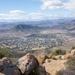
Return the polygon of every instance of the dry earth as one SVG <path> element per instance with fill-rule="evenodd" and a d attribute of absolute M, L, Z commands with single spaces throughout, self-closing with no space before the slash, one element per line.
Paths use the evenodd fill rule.
<path fill-rule="evenodd" d="M 51 75 L 55 75 L 56 72 L 62 69 L 65 69 L 65 65 L 63 64 L 67 61 L 65 60 L 51 60 L 51 62 L 44 63 L 43 66 L 45 66 L 47 73 L 48 71 Z"/>

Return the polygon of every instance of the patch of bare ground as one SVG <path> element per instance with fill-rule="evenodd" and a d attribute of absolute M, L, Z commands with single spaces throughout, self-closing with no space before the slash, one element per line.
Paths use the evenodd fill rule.
<path fill-rule="evenodd" d="M 60 69 L 65 69 L 66 68 L 64 64 L 66 61 L 67 60 L 51 60 L 51 62 L 44 63 L 43 66 L 45 66 L 47 73 L 48 71 L 51 75 L 55 75 L 57 71 L 62 70 Z"/>

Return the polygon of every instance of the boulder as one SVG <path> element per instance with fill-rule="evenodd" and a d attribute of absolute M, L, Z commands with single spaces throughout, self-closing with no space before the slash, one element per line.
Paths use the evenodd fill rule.
<path fill-rule="evenodd" d="M 6 57 L 5 57 L 1 59 L 0 62 L 0 75 L 21 75 L 20 71 L 19 70 L 16 65 L 13 65 L 10 59 Z"/>
<path fill-rule="evenodd" d="M 45 67 L 41 66 L 38 67 L 29 74 L 30 75 L 50 75 L 45 69 Z"/>
<path fill-rule="evenodd" d="M 45 60 L 49 58 L 49 57 L 44 54 L 40 54 L 42 55 L 39 55 L 36 57 L 39 63 L 40 64 L 46 63 L 45 62 Z"/>
<path fill-rule="evenodd" d="M 18 68 L 14 65 L 15 66 L 9 67 L 5 67 L 1 72 L 2 74 L 7 75 L 21 75 L 21 73 Z"/>
<path fill-rule="evenodd" d="M 1 59 L 0 62 L 0 72 L 3 68 L 8 67 L 13 65 L 10 59 L 6 57 L 5 57 Z"/>
<path fill-rule="evenodd" d="M 2 58 L 0 61 L 0 75 L 50 75 L 50 74 L 46 72 L 45 67 L 41 66 L 40 67 L 38 61 L 34 56 L 34 55 L 27 53 L 29 54 L 27 54 L 19 59 L 17 63 L 15 64 L 17 65 L 13 65 L 10 59 L 6 57 Z"/>
<path fill-rule="evenodd" d="M 37 75 L 50 75 L 45 69 L 45 67 L 41 66 L 39 66 L 39 71 L 38 69 Z"/>
<path fill-rule="evenodd" d="M 33 70 L 39 66 L 39 64 L 37 60 L 34 56 L 35 55 L 33 55 L 29 53 L 19 59 L 17 63 L 17 66 L 20 70 L 22 74 L 27 75 Z"/>

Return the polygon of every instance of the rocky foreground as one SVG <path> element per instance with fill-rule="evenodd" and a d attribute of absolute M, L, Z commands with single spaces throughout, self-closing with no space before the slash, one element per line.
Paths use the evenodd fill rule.
<path fill-rule="evenodd" d="M 0 60 L 0 75 L 75 75 L 75 69 L 73 70 L 71 70 L 65 66 L 65 62 L 69 59 L 71 58 L 74 59 L 70 62 L 73 63 L 71 65 L 74 69 L 75 67 L 75 63 L 74 65 L 75 61 L 75 48 L 73 51 L 72 49 L 70 53 L 67 53 L 64 55 L 50 56 L 52 55 L 48 56 L 47 56 L 44 54 L 36 56 L 32 55 L 33 54 L 28 53 L 24 56 L 18 59 L 17 63 L 15 64 L 13 64 L 11 60 L 9 58 L 5 57 L 1 59 Z"/>
<path fill-rule="evenodd" d="M 13 64 L 9 58 L 5 57 L 0 60 L 0 75 L 50 75 L 50 74 L 46 72 L 45 67 L 39 65 L 38 60 L 32 55 L 28 53 L 29 54 L 27 54 L 19 59 L 15 65 Z"/>

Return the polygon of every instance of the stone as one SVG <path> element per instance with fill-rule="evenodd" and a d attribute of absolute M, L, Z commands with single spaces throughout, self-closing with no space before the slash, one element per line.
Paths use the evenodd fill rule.
<path fill-rule="evenodd" d="M 38 67 L 33 71 L 28 75 L 51 75 L 46 71 L 44 66 L 40 66 Z"/>
<path fill-rule="evenodd" d="M 47 57 L 49 56 L 44 55 L 46 54 L 42 54 L 40 55 L 39 55 L 36 57 L 40 65 L 46 62 L 44 61 L 49 58 Z"/>
<path fill-rule="evenodd" d="M 39 65 L 38 60 L 34 57 L 35 56 L 31 54 L 29 53 L 19 59 L 17 63 L 15 65 L 13 64 L 12 63 L 10 59 L 6 57 L 2 58 L 0 61 L 0 75 L 50 75 L 47 71 L 46 73 L 45 67 Z"/>
<path fill-rule="evenodd" d="M 51 59 L 47 59 L 46 58 L 45 63 L 47 63 L 51 62 Z"/>
<path fill-rule="evenodd" d="M 17 67 L 20 69 L 22 74 L 27 75 L 33 70 L 39 66 L 39 64 L 37 60 L 34 56 L 35 55 L 33 55 L 29 53 L 19 59 L 17 63 Z"/>
<path fill-rule="evenodd" d="M 16 65 L 13 65 L 10 59 L 6 57 L 5 57 L 1 59 L 0 62 L 0 75 L 21 75 L 20 71 L 19 70 Z"/>

